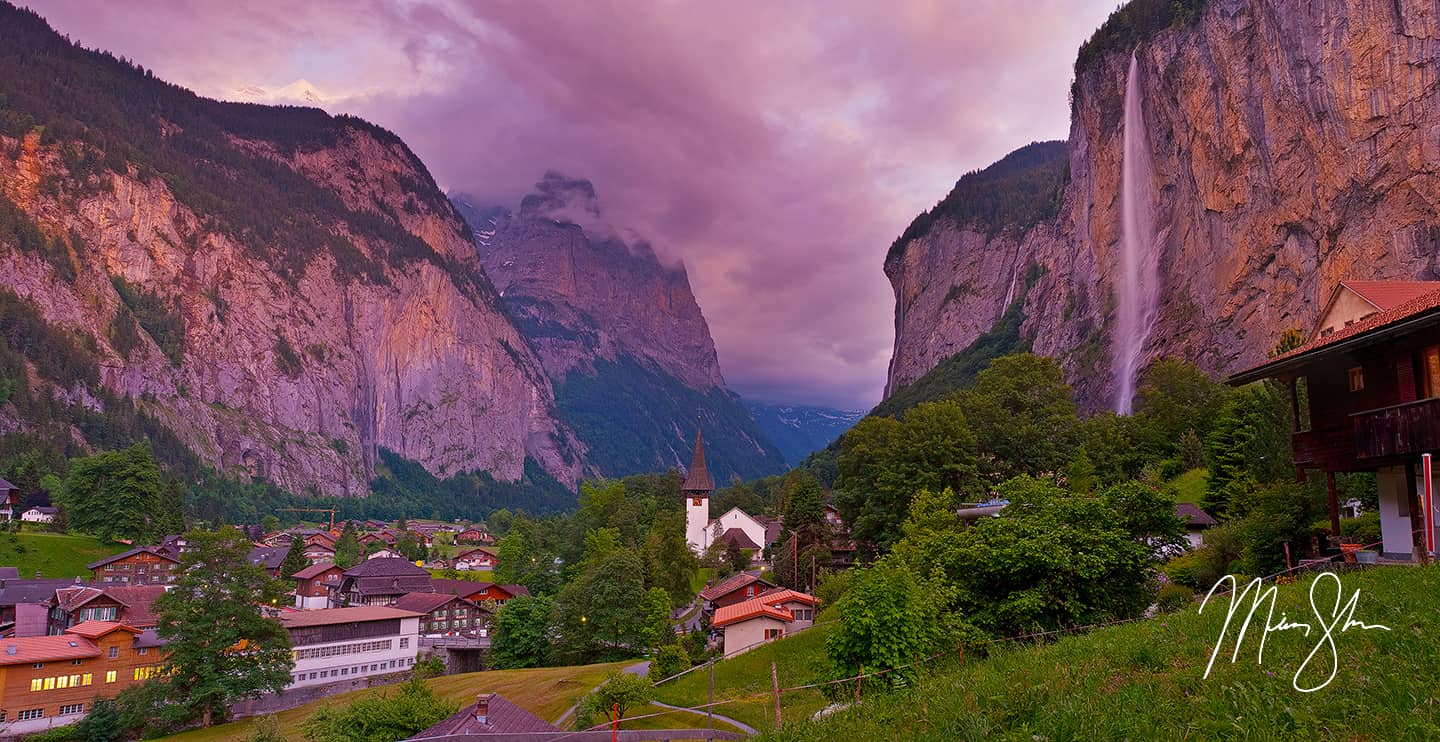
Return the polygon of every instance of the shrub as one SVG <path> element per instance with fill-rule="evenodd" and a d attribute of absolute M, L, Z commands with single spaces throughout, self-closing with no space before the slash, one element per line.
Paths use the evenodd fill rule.
<path fill-rule="evenodd" d="M 1381 533 L 1380 516 L 1378 512 L 1372 511 L 1355 518 L 1342 519 L 1340 523 L 1341 535 L 1357 539 L 1360 544 L 1369 545 L 1379 542 L 1382 537 Z"/>
<path fill-rule="evenodd" d="M 690 668 L 692 664 L 689 656 L 683 648 L 677 644 L 672 644 L 660 648 L 651 666 L 650 677 L 656 681 L 668 678 Z"/>
<path fill-rule="evenodd" d="M 419 680 L 411 680 L 401 685 L 397 693 L 372 693 L 361 696 L 345 707 L 323 707 L 307 718 L 302 727 L 306 735 L 317 742 L 388 742 L 409 737 L 454 713 L 458 705 L 439 698 L 427 684 Z"/>
<path fill-rule="evenodd" d="M 1157 595 L 1157 604 L 1162 612 L 1172 612 L 1178 610 L 1182 610 L 1193 602 L 1194 593 L 1190 588 L 1178 584 L 1170 583 L 1162 586 Z"/>
<path fill-rule="evenodd" d="M 832 606 L 842 597 L 850 585 L 852 572 L 845 570 L 836 571 L 826 570 L 819 580 L 815 592 L 815 597 L 819 599 L 822 607 Z"/>

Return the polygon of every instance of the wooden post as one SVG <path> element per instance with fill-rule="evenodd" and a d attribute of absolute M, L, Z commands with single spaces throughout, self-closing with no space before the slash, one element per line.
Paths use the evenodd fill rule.
<path fill-rule="evenodd" d="M 1417 521 L 1423 523 L 1423 516 L 1417 491 L 1418 480 L 1413 461 L 1406 461 L 1405 467 L 1406 483 L 1406 495 L 1409 508 L 1409 521 L 1411 525 L 1412 547 L 1412 557 L 1416 563 L 1424 563 L 1428 560 L 1424 550 L 1423 527 L 1416 527 Z"/>
<path fill-rule="evenodd" d="M 714 715 L 713 711 L 714 699 L 714 659 L 713 656 L 709 663 L 709 688 L 707 710 L 707 742 L 713 742 L 713 721 Z"/>
<path fill-rule="evenodd" d="M 782 726 L 781 701 L 778 680 L 778 672 L 776 662 L 772 660 L 772 680 L 773 696 L 775 707 L 775 724 L 777 729 Z"/>
<path fill-rule="evenodd" d="M 1331 535 L 1338 540 L 1340 536 L 1340 528 L 1338 498 L 1337 487 L 1334 472 L 1326 471 L 1326 479 L 1331 528 Z"/>
<path fill-rule="evenodd" d="M 1287 567 L 1287 574 L 1293 571 L 1290 547 L 1288 542 L 1283 543 Z"/>
<path fill-rule="evenodd" d="M 620 716 L 618 703 L 612 704 L 612 742 L 618 742 L 618 725 Z"/>

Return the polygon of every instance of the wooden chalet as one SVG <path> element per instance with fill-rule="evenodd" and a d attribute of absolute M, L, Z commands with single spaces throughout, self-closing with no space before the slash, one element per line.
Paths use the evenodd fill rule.
<path fill-rule="evenodd" d="M 331 593 L 337 589 L 345 571 L 333 563 L 320 563 L 311 565 L 290 576 L 296 581 L 295 598 L 295 607 L 302 609 L 319 609 L 331 607 L 330 602 Z"/>
<path fill-rule="evenodd" d="M 1421 454 L 1440 453 L 1440 282 L 1344 281 L 1336 288 L 1305 344 L 1231 377 L 1230 384 L 1241 385 L 1268 379 L 1283 383 L 1289 390 L 1292 412 L 1292 449 L 1298 477 L 1308 470 L 1324 471 L 1328 484 L 1332 535 L 1339 535 L 1339 509 L 1334 475 L 1338 472 L 1374 472 L 1377 478 L 1384 556 L 1396 559 L 1424 559 L 1424 540 L 1420 494 Z"/>
<path fill-rule="evenodd" d="M 457 595 L 438 592 L 406 593 L 398 599 L 393 607 L 425 614 L 420 624 L 420 632 L 422 636 L 436 637 L 443 636 L 484 636 L 488 628 L 490 614 L 477 604 Z"/>
<path fill-rule="evenodd" d="M 20 503 L 20 495 L 18 487 L 9 481 L 0 478 L 0 521 L 7 522 L 15 519 Z"/>
<path fill-rule="evenodd" d="M 332 592 L 330 602 L 331 606 L 392 606 L 399 597 L 409 592 L 431 592 L 431 575 L 425 570 L 403 559 L 382 559 L 366 560 L 344 572 L 343 576 Z"/>
<path fill-rule="evenodd" d="M 93 581 L 102 584 L 172 584 L 179 569 L 179 556 L 159 547 L 151 546 L 141 546 L 87 565 L 93 574 Z"/>
<path fill-rule="evenodd" d="M 90 586 L 77 586 L 56 589 L 48 611 L 48 634 L 58 635 L 73 627 L 90 621 L 115 622 L 140 630 L 154 629 L 158 619 L 152 610 L 153 601 L 167 591 L 167 587 L 158 585 Z"/>
<path fill-rule="evenodd" d="M 719 608 L 744 602 L 757 597 L 762 593 L 774 589 L 776 585 L 755 575 L 742 572 L 701 591 L 699 595 L 704 602 L 706 610 L 713 611 Z"/>

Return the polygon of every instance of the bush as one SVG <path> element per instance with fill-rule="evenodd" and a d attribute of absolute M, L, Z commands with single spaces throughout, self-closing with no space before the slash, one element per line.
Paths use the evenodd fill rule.
<path fill-rule="evenodd" d="M 1178 584 L 1170 583 L 1162 586 L 1157 595 L 1157 604 L 1160 610 L 1167 613 L 1183 609 L 1191 604 L 1194 598 L 1194 592 L 1189 588 Z"/>
<path fill-rule="evenodd" d="M 852 572 L 848 570 L 835 571 L 827 570 L 822 574 L 815 591 L 815 597 L 820 600 L 823 607 L 834 605 L 846 591 L 850 585 Z"/>
<path fill-rule="evenodd" d="M 1342 536 L 1355 538 L 1362 545 L 1370 545 L 1379 542 L 1382 537 L 1381 533 L 1380 516 L 1378 512 L 1372 511 L 1355 518 L 1341 519 L 1340 526 Z"/>
<path fill-rule="evenodd" d="M 301 727 L 307 736 L 317 742 L 390 742 L 397 739 L 405 739 L 447 717 L 457 711 L 458 705 L 439 698 L 427 684 L 419 680 L 411 680 L 401 685 L 397 694 L 380 692 L 363 695 L 345 707 L 322 707 L 304 721 Z"/>
<path fill-rule="evenodd" d="M 656 681 L 670 677 L 690 668 L 692 664 L 689 656 L 682 647 L 677 644 L 672 644 L 660 648 L 651 666 L 650 677 Z"/>
<path fill-rule="evenodd" d="M 255 724 L 251 733 L 247 738 L 247 742 L 287 742 L 287 738 L 280 732 L 275 715 L 262 716 Z"/>

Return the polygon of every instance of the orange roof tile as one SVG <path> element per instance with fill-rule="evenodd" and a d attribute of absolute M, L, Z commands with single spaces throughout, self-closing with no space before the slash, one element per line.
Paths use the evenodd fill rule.
<path fill-rule="evenodd" d="M 97 645 L 87 638 L 73 635 L 50 636 L 15 638 L 0 640 L 0 665 L 14 665 L 98 657 L 101 653 Z"/>
<path fill-rule="evenodd" d="M 65 633 L 78 635 L 90 639 L 97 639 L 118 630 L 122 630 L 137 634 L 142 633 L 141 629 L 117 622 L 109 621 L 88 620 L 80 623 L 66 630 Z"/>
<path fill-rule="evenodd" d="M 1349 289 L 1382 311 L 1390 310 L 1427 293 L 1440 290 L 1440 282 L 1434 281 L 1340 281 L 1341 285 Z"/>
<path fill-rule="evenodd" d="M 811 595 L 788 588 L 777 588 L 758 595 L 757 599 L 763 600 L 772 605 L 777 605 L 784 602 L 801 602 L 813 606 L 818 605 L 819 599 Z"/>
<path fill-rule="evenodd" d="M 766 616 L 788 622 L 793 620 L 793 615 L 787 610 L 775 607 L 767 599 L 755 598 L 736 604 L 722 607 L 716 610 L 712 623 L 713 627 L 718 628 L 762 616 Z"/>

